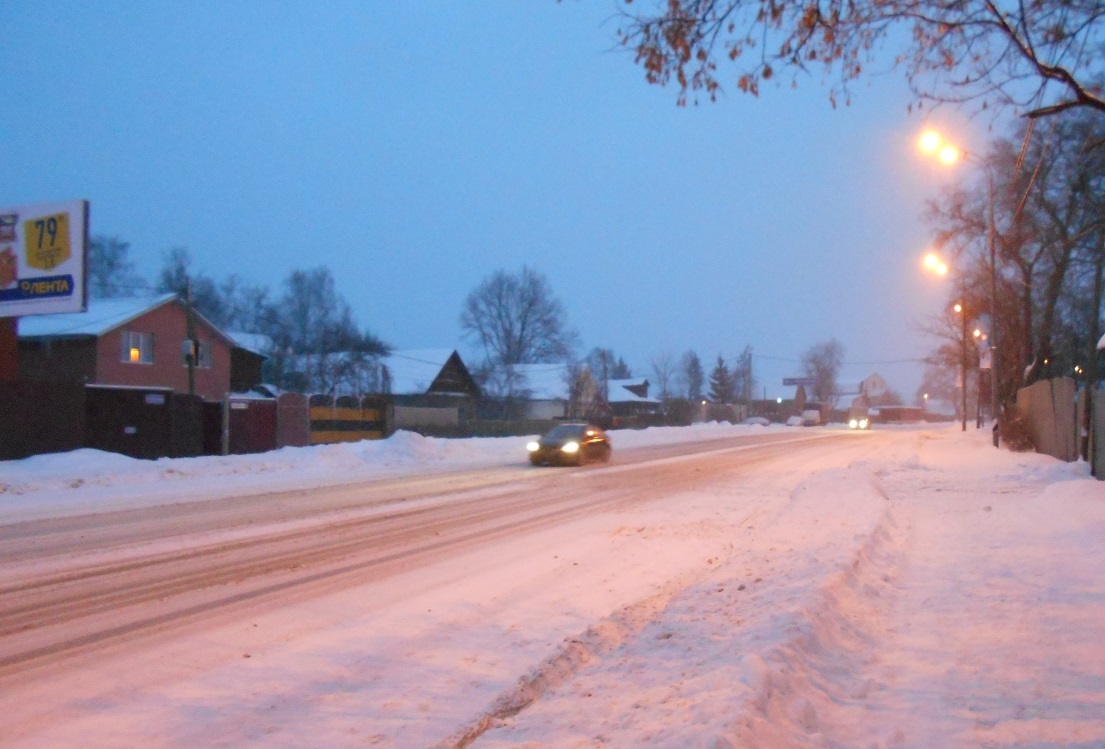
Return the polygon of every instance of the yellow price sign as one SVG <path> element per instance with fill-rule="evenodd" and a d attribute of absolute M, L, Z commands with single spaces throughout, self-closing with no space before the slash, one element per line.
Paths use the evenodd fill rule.
<path fill-rule="evenodd" d="M 47 271 L 70 259 L 71 251 L 68 213 L 59 213 L 24 221 L 24 240 L 28 266 Z"/>

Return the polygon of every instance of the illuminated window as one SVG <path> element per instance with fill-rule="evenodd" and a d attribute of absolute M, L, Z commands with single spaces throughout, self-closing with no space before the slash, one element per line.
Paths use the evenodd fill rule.
<path fill-rule="evenodd" d="M 134 331 L 123 331 L 121 335 L 121 361 L 131 363 L 153 364 L 154 359 L 154 335 L 150 333 L 145 333 Z"/>

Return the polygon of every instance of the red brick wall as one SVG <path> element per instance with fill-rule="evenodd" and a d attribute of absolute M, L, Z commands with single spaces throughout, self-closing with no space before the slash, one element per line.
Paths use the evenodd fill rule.
<path fill-rule="evenodd" d="M 168 303 L 99 338 L 97 345 L 96 384 L 168 387 L 179 393 L 188 393 L 188 372 L 181 355 L 181 344 L 186 336 L 187 325 L 186 314 L 182 304 Z M 197 320 L 196 333 L 198 340 L 211 343 L 211 369 L 195 367 L 195 393 L 207 400 L 220 400 L 226 397 L 230 386 L 230 349 L 212 330 Z M 154 362 L 150 364 L 121 361 L 121 335 L 124 330 L 154 334 Z"/>

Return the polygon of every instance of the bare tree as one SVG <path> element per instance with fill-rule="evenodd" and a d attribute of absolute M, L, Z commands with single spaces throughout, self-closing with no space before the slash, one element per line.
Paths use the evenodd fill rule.
<path fill-rule="evenodd" d="M 223 301 L 223 317 L 215 322 L 227 330 L 250 332 L 261 332 L 271 325 L 274 309 L 270 297 L 270 291 L 267 286 L 246 282 L 234 273 L 218 284 L 218 290 Z"/>
<path fill-rule="evenodd" d="M 671 389 L 678 370 L 678 363 L 671 352 L 662 352 L 653 358 L 651 362 L 652 370 L 658 390 L 659 400 L 666 401 L 672 394 Z"/>
<path fill-rule="evenodd" d="M 686 397 L 690 400 L 695 401 L 701 399 L 703 393 L 704 375 L 700 359 L 693 350 L 687 350 L 680 359 L 680 369 L 679 376 L 681 383 L 685 388 Z"/>
<path fill-rule="evenodd" d="M 546 278 L 530 267 L 523 267 L 520 273 L 514 274 L 499 270 L 483 281 L 465 300 L 460 319 L 461 328 L 468 335 L 478 339 L 483 346 L 489 361 L 498 365 L 562 361 L 570 357 L 577 336 L 568 326 L 565 308 L 555 296 Z"/>
<path fill-rule="evenodd" d="M 192 258 L 189 249 L 177 246 L 167 251 L 163 257 L 163 266 L 158 277 L 156 288 L 159 292 L 174 292 L 182 298 L 189 299 L 196 310 L 207 319 L 219 324 L 224 317 L 224 302 L 215 282 L 206 275 L 192 270 Z"/>
<path fill-rule="evenodd" d="M 808 349 L 801 357 L 802 364 L 807 376 L 816 378 L 817 383 L 814 387 L 814 396 L 819 402 L 831 405 L 835 405 L 837 386 L 837 378 L 843 362 L 844 348 L 834 337 L 829 340 L 815 344 Z"/>
<path fill-rule="evenodd" d="M 1000 4 L 993 0 L 829 0 L 814 3 L 782 0 L 652 0 L 645 10 L 625 12 L 618 34 L 620 43 L 633 50 L 650 83 L 678 82 L 680 104 L 700 90 L 714 100 L 719 89 L 718 63 L 734 64 L 737 89 L 756 96 L 761 85 L 789 69 L 792 86 L 800 75 L 817 68 L 835 79 L 829 99 L 849 98 L 849 85 L 882 58 L 902 67 L 919 102 L 973 102 L 980 108 L 1014 108 L 1034 118 L 1081 106 L 1105 114 L 1105 99 L 1095 79 L 1102 72 L 1102 22 L 1105 16 L 1103 0 L 1050 0 Z"/>
<path fill-rule="evenodd" d="M 289 274 L 284 284 L 284 293 L 277 306 L 278 314 L 270 333 L 275 343 L 273 361 L 277 382 L 287 388 L 319 393 L 361 392 L 361 388 L 382 380 L 378 358 L 388 352 L 388 346 L 370 332 L 358 330 L 347 302 L 336 292 L 332 275 L 328 268 L 319 267 L 308 271 L 297 270 Z"/>
<path fill-rule="evenodd" d="M 751 346 L 746 345 L 734 364 L 733 371 L 734 389 L 737 400 L 745 404 L 750 404 L 754 397 L 756 382 L 754 370 L 753 352 Z"/>
<path fill-rule="evenodd" d="M 130 244 L 116 236 L 97 235 L 91 238 L 89 246 L 88 284 L 90 296 L 98 298 L 132 297 L 148 292 L 148 284 L 136 270 L 136 266 L 129 256 Z"/>

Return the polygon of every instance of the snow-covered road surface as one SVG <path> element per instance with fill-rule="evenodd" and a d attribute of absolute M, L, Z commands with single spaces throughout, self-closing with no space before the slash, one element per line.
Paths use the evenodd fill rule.
<path fill-rule="evenodd" d="M 426 492 L 413 501 L 434 512 L 467 500 L 493 508 L 490 524 L 520 520 L 521 507 L 594 495 L 596 505 L 488 535 L 370 573 L 354 565 L 328 582 L 218 606 L 26 668 L 0 672 L 0 746 L 474 746 L 478 747 L 1001 746 L 1105 746 L 1105 498 L 1104 485 L 1087 478 L 1085 466 L 992 450 L 980 435 L 945 429 L 835 433 L 829 430 L 710 429 L 614 435 L 616 447 L 643 446 L 607 468 L 510 474 L 514 444 L 501 450 L 401 437 L 409 458 L 387 457 L 393 486 L 468 475 L 461 491 Z M 187 474 L 210 510 L 234 505 L 240 475 L 268 491 L 300 487 L 310 469 L 261 471 L 217 463 L 223 482 L 181 461 L 145 470 L 174 473 L 159 479 L 135 472 L 88 474 L 77 489 L 59 459 L 37 477 L 26 465 L 0 465 L 2 533 L 13 535 L 55 515 L 78 524 L 53 536 L 65 550 L 1 552 L 0 596 L 28 577 L 96 564 L 111 567 L 194 548 L 343 523 L 382 511 L 346 502 L 354 486 L 317 492 L 324 512 L 304 514 L 295 503 L 246 523 L 208 525 L 80 545 L 80 515 L 94 507 L 118 509 L 149 505 L 171 515 L 174 497 L 189 496 Z M 229 579 L 182 596 L 206 600 L 318 570 L 308 561 L 297 569 Z M 750 435 L 818 439 L 754 450 L 729 439 Z M 720 438 L 700 445 L 700 455 L 664 454 L 661 443 Z M 352 460 L 327 449 L 326 461 Z"/>

